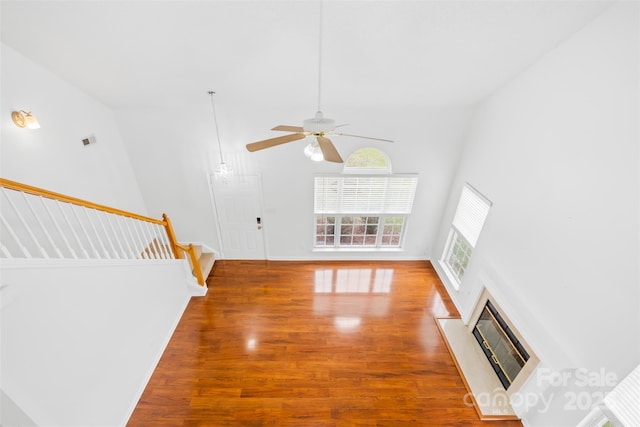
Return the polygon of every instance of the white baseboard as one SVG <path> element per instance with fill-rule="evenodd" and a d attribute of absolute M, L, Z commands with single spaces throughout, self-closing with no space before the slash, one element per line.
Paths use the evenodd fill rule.
<path fill-rule="evenodd" d="M 333 252 L 331 253 L 322 254 L 318 253 L 318 256 L 269 256 L 266 260 L 273 261 L 305 261 L 309 262 L 316 261 L 338 261 L 342 260 L 347 261 L 430 261 L 426 258 L 420 257 L 387 256 L 383 253 L 378 253 L 374 259 L 372 254 L 368 252 L 365 256 L 361 253 Z"/>

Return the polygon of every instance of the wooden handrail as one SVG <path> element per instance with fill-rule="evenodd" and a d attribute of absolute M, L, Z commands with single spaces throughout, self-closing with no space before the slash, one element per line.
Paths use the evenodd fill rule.
<path fill-rule="evenodd" d="M 192 243 L 186 246 L 179 243 L 176 238 L 171 221 L 165 213 L 163 213 L 163 219 L 166 224 L 165 226 L 170 243 L 171 243 L 174 256 L 179 259 L 183 258 L 182 251 L 186 252 L 189 256 L 193 270 L 193 273 L 201 286 L 205 286 L 205 281 L 202 274 L 199 261 Z"/>
<path fill-rule="evenodd" d="M 198 282 L 201 286 L 205 286 L 205 281 L 203 277 L 198 258 L 197 257 L 196 252 L 194 247 L 191 243 L 187 246 L 178 243 L 176 246 L 180 249 L 188 253 L 189 255 L 194 274 Z"/>
<path fill-rule="evenodd" d="M 205 281 L 201 269 L 197 254 L 193 244 L 186 246 L 178 243 L 171 222 L 166 214 L 163 213 L 163 219 L 160 220 L 126 211 L 99 204 L 32 186 L 9 180 L 4 178 L 0 178 L 0 186 L 12 190 L 57 201 L 68 203 L 82 207 L 96 210 L 111 214 L 118 215 L 149 223 L 156 224 L 164 227 L 171 246 L 171 250 L 176 259 L 184 259 L 183 253 L 187 253 L 195 276 L 198 282 L 201 286 L 205 286 Z"/>
<path fill-rule="evenodd" d="M 166 223 L 163 221 L 122 210 L 117 209 L 76 198 L 36 187 L 1 178 L 0 179 L 0 186 L 14 190 L 23 192 L 55 200 L 71 203 L 77 205 L 102 211 L 152 223 L 166 226 Z"/>
<path fill-rule="evenodd" d="M 172 224 L 167 215 L 163 212 L 163 219 L 167 233 L 174 255 L 178 259 L 182 259 L 182 252 L 179 250 L 181 249 L 174 232 Z"/>

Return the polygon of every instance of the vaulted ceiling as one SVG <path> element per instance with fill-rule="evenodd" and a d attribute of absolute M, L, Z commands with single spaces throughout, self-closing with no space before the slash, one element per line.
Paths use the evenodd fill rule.
<path fill-rule="evenodd" d="M 457 106 L 474 105 L 601 13 L 611 2 L 585 1 L 329 1 L 169 1 L 1 1 L 2 41 L 62 77 L 114 109 L 188 105 L 202 102 L 205 90 L 213 89 L 235 103 L 270 108 L 305 108 L 311 115 L 318 101 L 319 30 L 322 26 L 322 105 L 343 107 L 380 106 L 387 108 Z"/>

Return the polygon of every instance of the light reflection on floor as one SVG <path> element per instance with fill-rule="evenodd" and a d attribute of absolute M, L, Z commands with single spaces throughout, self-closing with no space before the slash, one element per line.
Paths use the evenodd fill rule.
<path fill-rule="evenodd" d="M 420 343 L 427 352 L 440 351 L 442 338 L 439 332 L 433 328 L 434 321 L 434 317 L 448 317 L 453 314 L 447 309 L 439 290 L 434 286 L 435 294 L 431 301 L 431 310 L 425 314 L 422 319 L 419 331 L 420 337 Z"/>
<path fill-rule="evenodd" d="M 251 337 L 252 338 L 247 339 L 246 346 L 249 351 L 255 350 L 257 346 L 257 341 L 255 338 Z"/>
<path fill-rule="evenodd" d="M 324 268 L 315 270 L 315 294 L 330 293 L 390 293 L 394 270 L 392 269 L 345 269 L 328 269 Z"/>
<path fill-rule="evenodd" d="M 361 317 L 346 317 L 338 316 L 334 318 L 334 324 L 336 328 L 344 332 L 354 331 L 359 327 L 362 321 Z"/>
<path fill-rule="evenodd" d="M 353 332 L 361 325 L 363 317 L 382 317 L 388 314 L 388 310 L 394 270 L 387 268 L 365 269 L 343 268 L 334 269 L 322 268 L 315 271 L 313 310 L 315 314 L 325 316 L 334 316 L 334 327 L 343 332 Z"/>

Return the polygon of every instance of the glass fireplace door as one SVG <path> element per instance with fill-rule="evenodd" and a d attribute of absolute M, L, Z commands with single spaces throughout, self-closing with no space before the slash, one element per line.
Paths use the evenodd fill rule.
<path fill-rule="evenodd" d="M 482 312 L 474 328 L 473 333 L 480 345 L 505 389 L 509 389 L 508 388 L 529 358 L 529 356 L 508 326 L 497 311 L 490 301 L 488 301 Z"/>

